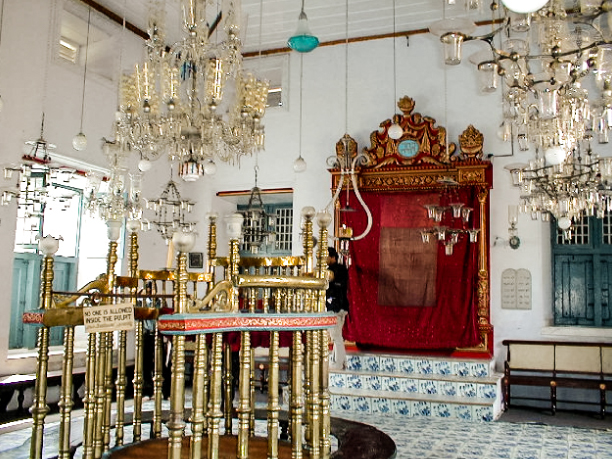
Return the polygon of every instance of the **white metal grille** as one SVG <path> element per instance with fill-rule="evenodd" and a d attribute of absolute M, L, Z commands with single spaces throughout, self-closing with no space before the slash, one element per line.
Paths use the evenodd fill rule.
<path fill-rule="evenodd" d="M 293 211 L 293 210 L 293 208 L 275 208 L 275 228 L 276 232 L 275 236 L 276 246 L 276 250 L 291 252 L 292 248 Z"/>

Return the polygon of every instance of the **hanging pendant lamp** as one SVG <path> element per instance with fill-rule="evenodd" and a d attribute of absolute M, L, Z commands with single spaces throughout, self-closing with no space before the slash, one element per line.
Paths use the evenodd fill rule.
<path fill-rule="evenodd" d="M 304 0 L 302 0 L 302 6 L 298 21 L 298 25 L 296 31 L 292 37 L 290 37 L 287 43 L 290 48 L 298 52 L 303 53 L 312 52 L 319 44 L 318 38 L 311 33 L 308 22 L 308 18 L 304 10 Z"/>

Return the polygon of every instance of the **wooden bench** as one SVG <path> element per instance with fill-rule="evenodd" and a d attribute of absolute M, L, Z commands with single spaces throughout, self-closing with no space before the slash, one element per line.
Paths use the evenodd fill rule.
<path fill-rule="evenodd" d="M 564 399 L 559 401 L 566 403 L 593 404 L 599 405 L 599 412 L 601 416 L 605 416 L 607 404 L 606 397 L 606 390 L 612 390 L 612 343 L 503 340 L 503 345 L 507 346 L 507 355 L 504 367 L 505 376 L 503 381 L 504 387 L 505 408 L 509 407 L 513 399 L 534 400 L 549 400 L 541 398 L 511 396 L 511 386 L 537 386 L 550 388 L 550 405 L 552 413 L 556 413 L 558 397 L 557 389 L 561 387 L 568 388 L 594 390 L 599 391 L 599 402 L 594 402 Z"/>

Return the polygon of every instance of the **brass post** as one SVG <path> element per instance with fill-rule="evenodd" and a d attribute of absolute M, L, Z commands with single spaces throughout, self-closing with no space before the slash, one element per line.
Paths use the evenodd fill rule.
<path fill-rule="evenodd" d="M 106 338 L 104 342 L 106 347 L 105 353 L 104 372 L 104 388 L 103 411 L 103 422 L 102 426 L 103 434 L 103 451 L 108 450 L 110 443 L 110 434 L 111 412 L 113 385 L 113 380 L 112 376 L 113 368 L 113 332 L 105 332 Z M 113 292 L 115 283 L 115 267 L 118 260 L 117 253 L 118 242 L 112 239 L 109 243 L 109 249 L 107 261 L 107 292 Z M 107 303 L 113 303 L 117 301 L 111 298 Z"/>
<path fill-rule="evenodd" d="M 216 257 L 217 245 L 216 221 L 217 217 L 215 214 L 210 214 L 209 217 L 208 246 L 207 244 L 207 272 L 214 275 L 215 270 L 215 266 L 214 261 Z M 214 278 L 209 287 L 209 289 L 214 282 Z"/>
<path fill-rule="evenodd" d="M 49 328 L 43 325 L 38 331 L 38 342 L 39 350 L 37 360 L 36 380 L 34 392 L 33 403 L 31 410 L 33 421 L 30 454 L 30 459 L 38 459 L 42 458 L 44 425 L 44 421 L 49 409 L 46 398 L 47 394 L 47 381 L 49 342 Z M 53 252 L 45 253 L 41 273 L 40 309 L 44 312 L 52 307 L 52 288 L 54 275 L 53 266 Z"/>
<path fill-rule="evenodd" d="M 136 442 L 141 441 L 142 437 L 142 408 L 143 386 L 144 382 L 143 375 L 143 337 L 144 329 L 142 320 L 137 320 L 135 324 L 135 359 L 133 385 L 134 387 L 134 408 L 133 431 L 133 441 Z"/>
<path fill-rule="evenodd" d="M 115 428 L 115 444 L 119 446 L 123 445 L 124 441 L 125 405 L 127 382 L 126 370 L 127 360 L 127 331 L 119 331 L 119 338 L 118 362 L 116 383 L 116 404 L 117 408 Z M 130 231 L 130 238 L 129 267 L 129 276 L 133 278 L 137 277 L 138 273 L 138 235 L 137 231 Z M 137 287 L 132 287 L 129 292 L 133 295 L 137 293 Z M 132 299 L 132 306 L 135 307 L 137 302 L 135 295 Z M 134 417 L 133 422 L 136 422 L 136 405 L 134 408 Z"/>
<path fill-rule="evenodd" d="M 267 459 L 278 459 L 279 416 L 280 407 L 279 402 L 279 331 L 270 331 L 269 366 L 267 424 L 268 442 L 268 450 Z"/>
<path fill-rule="evenodd" d="M 251 397 L 252 391 L 251 382 L 252 366 L 250 332 L 241 332 L 240 365 L 239 390 L 239 399 L 237 411 L 238 417 L 238 431 L 237 454 L 237 459 L 248 459 L 248 439 L 250 435 L 250 431 L 251 405 L 252 401 Z"/>
<path fill-rule="evenodd" d="M 254 349 L 250 345 L 250 332 L 249 334 L 250 361 L 250 379 L 249 377 L 250 385 L 250 404 L 249 427 L 249 432 L 250 436 L 255 436 L 255 395 L 256 391 L 255 368 L 255 360 Z"/>
<path fill-rule="evenodd" d="M 303 268 L 304 274 L 313 273 L 314 269 L 313 246 L 314 248 L 313 235 L 313 218 L 315 214 L 315 209 L 312 207 L 305 207 L 302 211 L 302 217 L 304 218 L 303 229 L 303 245 L 304 257 L 306 261 Z"/>
<path fill-rule="evenodd" d="M 331 448 L 330 433 L 331 427 L 330 422 L 331 400 L 329 390 L 329 334 L 327 330 L 318 331 L 320 339 L 320 362 L 321 368 L 320 391 L 321 433 L 321 453 L 324 458 L 328 458 L 331 453 Z M 327 257 L 328 235 L 328 231 L 325 220 L 321 218 L 319 221 L 320 226 L 319 237 L 320 244 L 319 245 L 317 259 L 317 277 L 321 279 L 326 278 L 326 272 L 328 268 Z M 326 312 L 326 294 L 325 290 L 316 291 L 317 303 L 317 312 Z"/>
<path fill-rule="evenodd" d="M 107 333 L 95 333 L 98 337 L 97 344 L 97 350 L 95 376 L 95 402 L 94 425 L 93 431 L 94 435 L 93 442 L 93 457 L 97 459 L 102 455 L 103 449 L 103 442 L 104 434 L 103 430 L 104 416 L 105 386 L 104 388 L 105 379 L 105 375 L 107 344 Z"/>
<path fill-rule="evenodd" d="M 292 446 L 292 459 L 302 459 L 302 454 L 303 432 L 302 428 L 304 408 L 303 399 L 302 372 L 303 374 L 302 335 L 302 331 L 295 331 L 293 334 L 293 341 L 291 351 L 291 387 L 290 410 L 290 419 Z"/>
<path fill-rule="evenodd" d="M 223 414 L 221 410 L 221 396 L 222 374 L 222 333 L 216 333 L 213 335 L 212 352 L 210 394 L 209 410 L 207 415 L 209 431 L 208 438 L 208 452 L 207 459 L 219 459 L 219 444 L 220 424 Z"/>
<path fill-rule="evenodd" d="M 73 383 L 72 373 L 74 353 L 74 326 L 66 326 L 64 330 L 64 354 L 62 372 L 62 376 L 61 393 L 59 402 L 60 416 L 60 426 L 58 455 L 59 459 L 70 459 L 70 434 L 71 414 L 73 403 L 72 397 Z"/>
<path fill-rule="evenodd" d="M 229 343 L 224 343 L 224 349 L 225 373 L 223 379 L 223 383 L 225 391 L 224 398 L 225 398 L 224 407 L 225 435 L 231 435 L 232 431 L 232 411 L 233 387 L 232 364 L 232 351 Z"/>
<path fill-rule="evenodd" d="M 185 335 L 177 335 L 172 337 L 172 369 L 170 418 L 166 425 L 168 429 L 168 445 L 169 459 L 181 459 L 182 438 L 185 426 L 184 417 L 185 387 Z M 177 295 L 176 313 L 184 315 L 187 311 L 187 284 L 188 280 L 187 267 L 187 253 L 180 251 L 177 257 L 177 273 L 175 282 Z"/>
<path fill-rule="evenodd" d="M 196 348 L 194 360 L 192 395 L 192 403 L 191 426 L 192 431 L 190 453 L 190 459 L 200 459 L 202 451 L 202 436 L 204 432 L 205 415 L 204 411 L 206 402 L 205 393 L 203 389 L 205 375 L 207 368 L 206 362 L 207 360 L 206 334 L 199 334 L 196 339 Z"/>
<path fill-rule="evenodd" d="M 95 423 L 96 391 L 95 387 L 96 379 L 96 362 L 97 352 L 96 347 L 98 334 L 94 333 L 90 333 L 88 337 L 88 343 L 86 365 L 86 377 L 85 386 L 84 409 L 83 442 L 83 459 L 93 459 L 93 454 L 94 431 Z"/>
<path fill-rule="evenodd" d="M 154 370 L 153 383 L 154 387 L 153 391 L 154 397 L 153 423 L 150 438 L 161 438 L 162 434 L 162 405 L 163 371 L 163 367 L 166 356 L 164 352 L 163 339 L 159 332 L 158 321 L 156 321 L 154 331 Z"/>
<path fill-rule="evenodd" d="M 310 437 L 309 445 L 310 449 L 309 459 L 318 459 L 320 455 L 321 410 L 320 391 L 320 379 L 321 381 L 320 362 L 321 357 L 320 348 L 320 332 L 317 330 L 311 332 L 312 344 L 310 347 L 312 353 L 309 357 L 307 364 L 311 369 L 311 385 L 307 400 L 307 406 L 310 416 L 308 430 Z"/>

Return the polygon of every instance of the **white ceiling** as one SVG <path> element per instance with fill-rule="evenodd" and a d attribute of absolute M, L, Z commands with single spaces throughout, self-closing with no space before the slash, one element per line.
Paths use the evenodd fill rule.
<path fill-rule="evenodd" d="M 482 11 L 465 12 L 464 0 L 456 0 L 456 5 L 445 5 L 449 0 L 306 0 L 304 9 L 308 16 L 311 31 L 322 43 L 330 41 L 346 40 L 348 23 L 348 38 L 365 37 L 426 28 L 432 23 L 445 17 L 470 16 L 474 21 L 490 19 L 487 1 L 480 1 L 487 4 Z M 243 51 L 248 52 L 284 48 L 289 37 L 294 34 L 301 6 L 301 0 L 242 0 L 242 27 Z M 97 2 L 143 30 L 147 28 L 148 10 L 151 0 L 97 0 Z M 180 0 L 165 0 L 167 15 L 166 22 L 168 42 L 172 43 L 181 37 L 180 26 Z M 212 22 L 221 6 L 217 7 L 215 0 L 212 0 L 212 5 L 208 7 L 207 18 Z M 395 28 L 394 25 L 394 6 L 395 8 Z"/>

